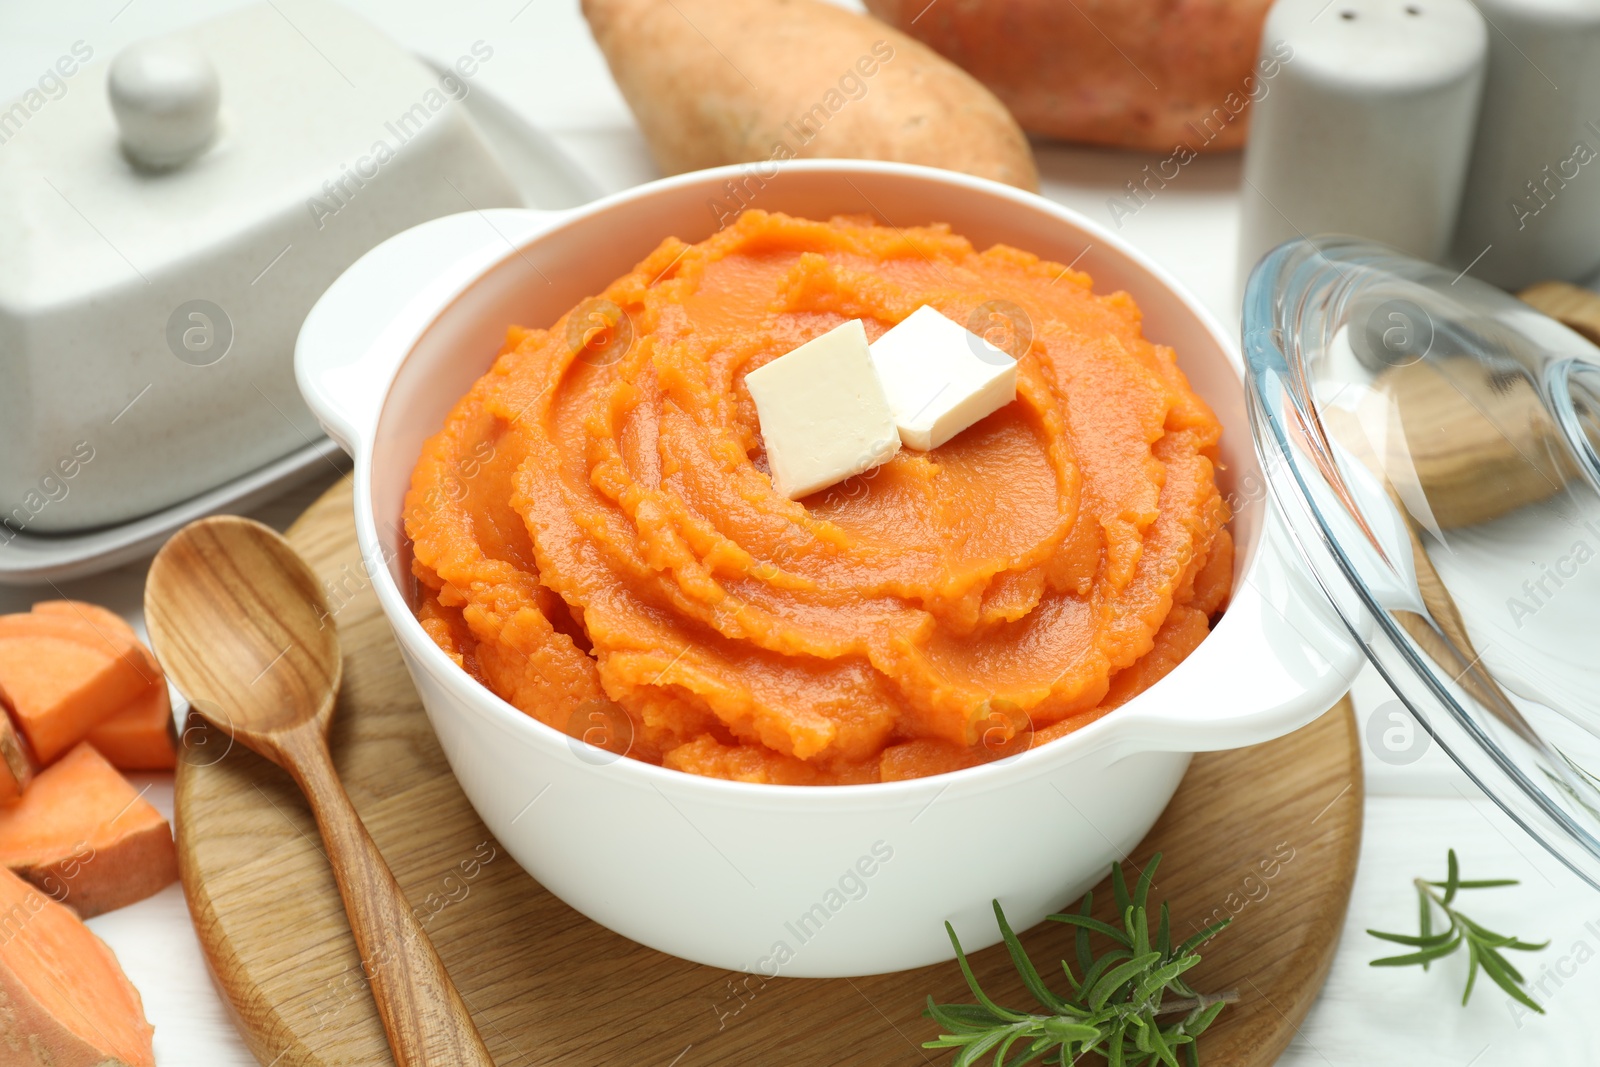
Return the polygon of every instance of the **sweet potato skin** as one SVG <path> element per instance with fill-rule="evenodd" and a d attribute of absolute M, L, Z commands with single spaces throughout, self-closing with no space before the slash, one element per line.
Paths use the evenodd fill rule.
<path fill-rule="evenodd" d="M 859 158 L 919 163 L 963 172 L 1037 190 L 1037 171 L 1024 134 L 999 101 L 977 81 L 918 42 L 876 21 L 816 0 L 583 0 L 583 11 L 622 92 L 636 116 L 658 165 L 668 173 L 736 163 L 762 163 L 794 157 Z"/>
<path fill-rule="evenodd" d="M 1262 81 L 1253 67 L 1270 0 L 962 0 L 864 0 L 871 13 L 915 37 L 965 69 L 995 93 L 1028 132 L 1074 141 L 1153 151 L 1170 151 L 1182 143 L 1197 152 L 1239 148 L 1246 140 L 1249 110 L 1229 108 L 1229 94 L 1246 104 Z M 1218 108 L 1229 118 L 1219 122 Z"/>
<path fill-rule="evenodd" d="M 18 802 L 37 772 L 37 763 L 26 740 L 17 728 L 13 719 L 14 709 L 4 689 L 0 686 L 0 807 Z"/>
<path fill-rule="evenodd" d="M 91 918 L 146 899 L 178 880 L 177 858 L 169 827 L 152 825 L 121 838 L 113 847 L 96 850 L 85 846 L 68 855 L 50 861 L 12 866 L 11 870 L 55 899 L 71 905 L 83 918 Z"/>

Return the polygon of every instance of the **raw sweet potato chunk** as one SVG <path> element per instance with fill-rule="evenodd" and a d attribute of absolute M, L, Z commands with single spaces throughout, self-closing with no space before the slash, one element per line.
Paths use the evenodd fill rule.
<path fill-rule="evenodd" d="M 176 748 L 170 698 L 164 682 L 88 733 L 87 740 L 117 768 L 126 771 L 152 771 L 173 770 L 176 766 Z"/>
<path fill-rule="evenodd" d="M 70 618 L 90 626 L 108 646 L 121 649 L 132 645 L 153 676 L 161 671 L 154 657 L 143 644 L 130 624 L 121 616 L 102 606 L 87 602 L 70 600 L 36 602 L 30 610 L 30 614 L 61 618 Z"/>
<path fill-rule="evenodd" d="M 52 901 L 36 888 L 0 869 L 0 1005 L 0 1063 L 58 1067 L 154 1067 L 153 1028 L 147 1021 L 139 994 L 122 971 L 111 949 L 90 931 L 70 909 Z"/>
<path fill-rule="evenodd" d="M 86 737 L 114 766 L 125 771 L 173 770 L 177 764 L 170 699 L 161 667 L 125 619 L 101 606 L 80 601 L 58 600 L 35 603 L 32 614 L 79 619 L 88 624 L 114 644 L 135 647 L 152 681 L 147 691 L 91 731 Z"/>
<path fill-rule="evenodd" d="M 9 696 L 16 722 L 41 762 L 50 762 L 82 739 L 88 732 L 136 699 L 160 679 L 151 669 L 152 660 L 142 646 L 86 619 L 51 613 L 0 615 L 0 684 Z"/>
<path fill-rule="evenodd" d="M 176 853 L 169 824 L 91 745 L 81 744 L 39 775 L 17 804 L 0 811 L 0 863 L 60 901 L 70 904 L 86 918 L 142 900 L 177 880 Z"/>

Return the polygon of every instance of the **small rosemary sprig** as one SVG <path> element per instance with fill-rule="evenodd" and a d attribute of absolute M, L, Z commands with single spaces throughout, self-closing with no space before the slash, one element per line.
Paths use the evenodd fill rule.
<path fill-rule="evenodd" d="M 1180 1066 L 1176 1052 L 1182 1048 L 1191 1067 L 1199 1064 L 1195 1039 L 1238 994 L 1201 995 L 1187 985 L 1180 977 L 1201 960 L 1195 950 L 1230 923 L 1225 917 L 1174 947 L 1168 905 L 1162 902 L 1155 936 L 1151 936 L 1146 901 L 1160 854 L 1151 858 L 1130 895 L 1120 864 L 1111 865 L 1112 889 L 1122 924 L 1119 928 L 1091 917 L 1093 892 L 1085 895 L 1078 913 L 1050 915 L 1047 919 L 1076 926 L 1076 954 L 1081 980 L 1064 959 L 1061 964 L 1072 995 L 1063 998 L 1046 986 L 995 900 L 994 908 L 1000 932 L 1023 983 L 1046 1013 L 1018 1012 L 999 1006 L 982 991 L 952 927 L 946 924 L 961 970 L 978 1004 L 936 1004 L 929 996 L 924 1013 L 948 1031 L 923 1047 L 959 1049 L 952 1067 L 970 1067 L 991 1054 L 994 1067 L 1019 1067 L 1056 1052 L 1052 1062 L 1066 1067 L 1088 1052 L 1102 1055 L 1111 1067 Z M 1091 931 L 1113 942 L 1113 947 L 1096 958 L 1090 945 Z M 1160 1016 L 1182 1016 L 1163 1025 Z"/>
<path fill-rule="evenodd" d="M 1462 1004 L 1467 1005 L 1480 967 L 1505 993 L 1542 1015 L 1544 1010 L 1523 990 L 1524 977 L 1500 954 L 1503 949 L 1538 951 L 1548 946 L 1549 942 L 1534 944 L 1496 933 L 1469 919 L 1452 906 L 1458 890 L 1509 886 L 1520 884 L 1512 879 L 1461 880 L 1456 852 L 1448 851 L 1446 879 L 1442 882 L 1414 879 L 1419 899 L 1419 934 L 1415 936 L 1368 930 L 1370 936 L 1415 948 L 1415 952 L 1371 960 L 1371 966 L 1397 966 L 1420 965 L 1426 971 L 1431 962 L 1454 952 L 1464 944 L 1468 950 L 1469 968 Z M 1449 922 L 1449 927 L 1436 935 L 1433 931 L 1433 910 L 1436 906 Z"/>

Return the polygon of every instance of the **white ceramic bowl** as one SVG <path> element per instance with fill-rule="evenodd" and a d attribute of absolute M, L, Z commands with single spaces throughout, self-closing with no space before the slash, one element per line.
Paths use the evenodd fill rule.
<path fill-rule="evenodd" d="M 500 209 L 437 219 L 396 236 L 363 257 L 328 290 L 305 321 L 295 354 L 298 384 L 326 430 L 355 456 L 356 529 L 374 585 L 448 760 L 470 800 L 496 838 L 545 887 L 595 921 L 650 947 L 713 966 L 791 976 L 843 976 L 898 970 L 952 958 L 944 920 L 973 948 L 999 940 L 989 902 L 998 897 L 1016 928 L 1026 928 L 1084 891 L 1145 834 L 1172 795 L 1194 752 L 1256 744 L 1295 729 L 1327 709 L 1345 689 L 1361 656 L 1268 512 L 1245 414 L 1239 358 L 1215 321 L 1158 268 L 1112 233 L 1035 195 L 953 173 L 897 164 L 810 160 L 777 168 L 728 167 L 661 180 L 562 214 Z M 636 264 L 668 234 L 697 242 L 712 233 L 735 188 L 759 207 L 812 217 L 871 212 L 897 226 L 945 220 L 980 247 L 1002 241 L 1091 272 L 1098 291 L 1128 290 L 1143 308 L 1146 335 L 1176 348 L 1183 369 L 1225 422 L 1223 488 L 1237 509 L 1238 575 L 1233 600 L 1211 636 L 1169 676 L 1121 709 L 1069 736 L 998 763 L 920 780 L 864 786 L 807 788 L 744 784 L 683 774 L 589 748 L 521 713 L 464 673 L 433 644 L 412 615 L 408 544 L 400 525 L 402 501 L 422 445 L 497 353 L 509 323 L 544 326 Z"/>

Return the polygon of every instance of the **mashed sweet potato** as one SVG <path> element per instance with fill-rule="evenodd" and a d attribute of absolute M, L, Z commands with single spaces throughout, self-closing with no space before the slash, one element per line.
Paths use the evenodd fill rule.
<path fill-rule="evenodd" d="M 1141 336 L 1139 309 L 1126 293 L 1095 295 L 1088 276 L 1003 245 L 980 252 L 942 225 L 906 230 L 840 217 L 823 223 L 752 210 L 698 246 L 667 239 L 636 268 L 546 330 L 511 328 L 504 351 L 424 448 L 405 504 L 423 627 L 467 671 L 518 708 L 562 731 L 679 771 L 758 782 L 816 784 L 875 782 L 941 773 L 1015 752 L 1085 725 L 1154 683 L 1200 643 L 1231 590 L 1233 549 L 1212 467 L 1221 427 L 1163 347 Z M 773 491 L 744 374 L 850 318 L 861 317 L 872 339 L 925 303 L 963 324 L 985 304 L 1021 353 L 1016 401 L 927 453 L 904 450 L 883 466 L 795 503 Z"/>

